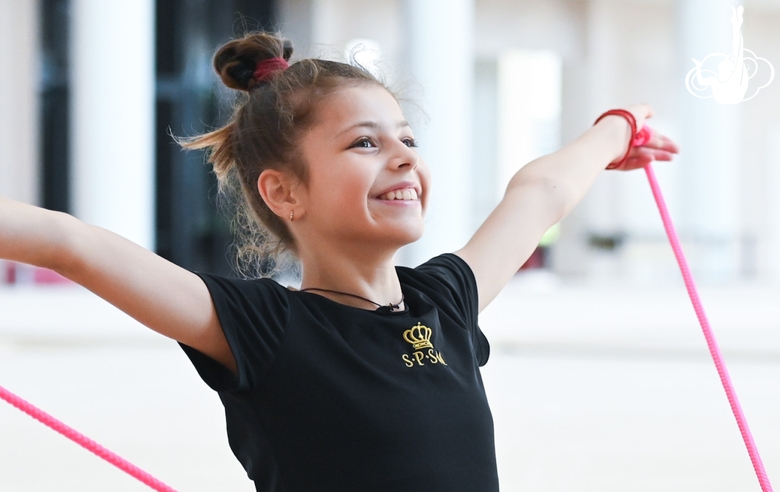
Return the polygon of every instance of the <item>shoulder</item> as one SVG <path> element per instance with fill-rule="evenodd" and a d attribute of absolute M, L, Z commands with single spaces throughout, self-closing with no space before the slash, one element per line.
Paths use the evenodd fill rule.
<path fill-rule="evenodd" d="M 441 307 L 443 304 L 451 306 L 459 311 L 461 315 L 469 319 L 475 316 L 478 303 L 478 294 L 475 276 L 467 263 L 457 255 L 450 253 L 446 253 L 433 258 L 415 268 L 397 267 L 399 278 L 402 284 L 416 289 L 425 294 Z"/>
<path fill-rule="evenodd" d="M 402 284 L 405 280 L 420 283 L 425 283 L 434 288 L 438 287 L 447 289 L 468 290 L 474 289 L 476 294 L 476 280 L 472 270 L 466 262 L 454 253 L 446 253 L 433 258 L 415 268 L 397 267 Z"/>
<path fill-rule="evenodd" d="M 237 279 L 220 276 L 207 273 L 195 272 L 203 281 L 206 285 L 223 326 L 227 323 L 253 323 L 260 319 L 264 320 L 264 324 L 271 324 L 282 325 L 286 322 L 287 314 L 289 310 L 289 290 L 274 280 L 266 278 L 256 279 Z"/>
<path fill-rule="evenodd" d="M 202 279 L 212 293 L 227 293 L 238 294 L 246 296 L 262 296 L 267 295 L 285 298 L 287 289 L 274 280 L 269 278 L 247 279 L 241 279 L 233 278 L 202 272 L 192 272 Z"/>
<path fill-rule="evenodd" d="M 219 323 L 236 364 L 235 375 L 207 356 L 185 345 L 181 345 L 208 386 L 218 391 L 244 391 L 257 386 L 267 372 L 284 340 L 290 315 L 288 290 L 272 279 L 236 279 L 205 273 L 193 272 L 202 279 L 209 291 Z"/>

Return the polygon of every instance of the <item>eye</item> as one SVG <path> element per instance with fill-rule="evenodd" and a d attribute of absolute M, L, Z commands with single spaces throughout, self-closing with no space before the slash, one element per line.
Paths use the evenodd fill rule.
<path fill-rule="evenodd" d="M 414 148 L 418 147 L 417 141 L 413 138 L 409 137 L 402 139 L 402 141 L 406 146 L 410 148 Z"/>
<path fill-rule="evenodd" d="M 376 147 L 375 143 L 368 137 L 361 137 L 361 138 L 354 142 L 351 146 L 351 148 L 372 148 Z"/>

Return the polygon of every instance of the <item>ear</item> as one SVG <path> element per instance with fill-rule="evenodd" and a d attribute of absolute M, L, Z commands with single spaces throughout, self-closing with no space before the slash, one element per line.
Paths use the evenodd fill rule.
<path fill-rule="evenodd" d="M 291 212 L 294 212 L 295 217 L 299 218 L 303 216 L 304 210 L 301 209 L 302 203 L 300 194 L 301 192 L 300 180 L 288 173 L 272 169 L 266 169 L 260 175 L 257 182 L 258 190 L 263 200 L 274 213 L 283 219 L 289 217 Z"/>

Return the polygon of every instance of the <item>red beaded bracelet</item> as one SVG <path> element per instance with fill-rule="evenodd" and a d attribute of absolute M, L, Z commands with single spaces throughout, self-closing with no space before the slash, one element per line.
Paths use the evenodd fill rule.
<path fill-rule="evenodd" d="M 631 127 L 632 133 L 631 132 L 632 137 L 629 141 L 628 148 L 623 158 L 619 162 L 610 164 L 606 169 L 618 169 L 623 165 L 628 158 L 630 152 L 634 145 L 634 140 L 638 134 L 636 119 L 632 113 L 626 110 L 618 109 L 614 109 L 605 112 L 594 122 L 594 126 L 603 118 L 609 115 L 614 115 L 621 116 L 627 119 Z"/>

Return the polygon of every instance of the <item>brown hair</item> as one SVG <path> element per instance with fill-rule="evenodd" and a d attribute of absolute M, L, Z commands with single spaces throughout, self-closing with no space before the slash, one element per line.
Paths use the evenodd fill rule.
<path fill-rule="evenodd" d="M 209 149 L 208 158 L 218 179 L 220 194 L 234 214 L 233 228 L 236 238 L 238 271 L 246 277 L 274 273 L 279 269 L 287 253 L 295 253 L 294 240 L 284 220 L 273 213 L 263 200 L 257 189 L 258 176 L 266 169 L 289 170 L 303 182 L 307 182 L 307 168 L 297 150 L 297 144 L 304 130 L 312 124 L 317 103 L 340 87 L 369 83 L 385 87 L 383 83 L 362 67 L 339 62 L 317 59 L 303 59 L 258 81 L 254 74 L 259 62 L 279 57 L 289 60 L 293 51 L 291 43 L 276 35 L 256 31 L 228 42 L 217 51 L 213 60 L 214 68 L 226 86 L 244 92 L 238 99 L 232 116 L 225 126 L 209 133 L 178 141 L 187 149 Z"/>

